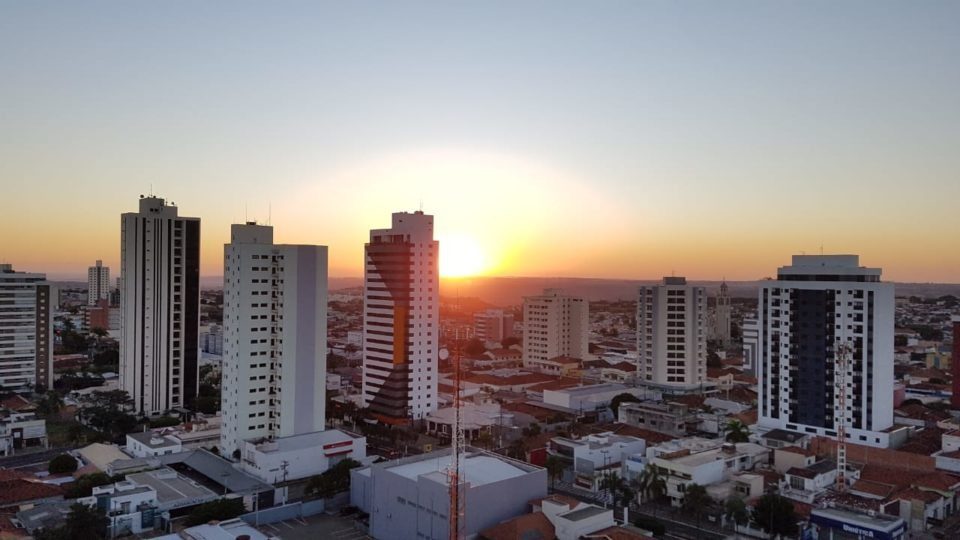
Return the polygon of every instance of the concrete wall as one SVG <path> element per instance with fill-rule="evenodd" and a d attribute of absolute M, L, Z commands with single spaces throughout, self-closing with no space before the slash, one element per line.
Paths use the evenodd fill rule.
<path fill-rule="evenodd" d="M 379 540 L 398 538 L 448 538 L 449 497 L 446 485 L 423 476 L 413 480 L 392 473 L 388 470 L 374 469 L 369 480 L 358 474 L 352 475 L 351 503 L 363 509 L 365 500 L 369 501 L 370 525 L 370 535 Z M 528 500 L 547 496 L 547 473 L 543 468 L 525 475 L 494 483 L 468 488 L 465 503 L 467 519 L 463 534 L 469 536 L 504 520 L 526 513 Z"/>

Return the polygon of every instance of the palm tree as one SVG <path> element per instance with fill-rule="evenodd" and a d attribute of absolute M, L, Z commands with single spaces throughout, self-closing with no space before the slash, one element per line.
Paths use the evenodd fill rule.
<path fill-rule="evenodd" d="M 608 491 L 611 496 L 614 507 L 618 507 L 618 502 L 627 502 L 634 495 L 628 484 L 617 472 L 611 472 L 604 475 L 600 483 L 600 488 Z"/>
<path fill-rule="evenodd" d="M 750 515 L 742 498 L 732 496 L 727 499 L 725 506 L 725 516 L 733 522 L 735 531 L 738 532 L 738 526 L 743 525 L 749 522 Z"/>
<path fill-rule="evenodd" d="M 635 486 L 642 496 L 645 501 L 650 500 L 657 500 L 663 497 L 666 492 L 666 481 L 660 474 L 659 468 L 652 464 L 648 464 L 635 481 Z"/>
<path fill-rule="evenodd" d="M 702 516 L 714 502 L 707 493 L 704 486 L 695 483 L 691 483 L 686 485 L 684 492 L 684 496 L 682 505 L 684 510 L 695 515 L 697 527 L 699 530 Z"/>
<path fill-rule="evenodd" d="M 551 454 L 546 460 L 545 464 L 552 487 L 557 478 L 561 476 L 567 464 L 559 457 Z"/>
<path fill-rule="evenodd" d="M 737 443 L 748 442 L 750 433 L 749 428 L 739 420 L 731 420 L 726 427 L 727 432 L 725 438 L 727 442 Z"/>

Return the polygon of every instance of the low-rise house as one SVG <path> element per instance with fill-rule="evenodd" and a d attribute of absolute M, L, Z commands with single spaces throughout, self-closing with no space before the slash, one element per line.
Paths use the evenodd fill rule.
<path fill-rule="evenodd" d="M 113 538 L 127 534 L 138 534 L 153 529 L 159 517 L 158 508 L 157 492 L 154 488 L 128 481 L 102 486 L 94 487 L 91 496 L 79 498 L 75 502 L 91 507 L 103 509 L 106 513 L 109 523 L 108 527 L 109 537 Z"/>
<path fill-rule="evenodd" d="M 241 453 L 240 469 L 269 484 L 274 484 L 307 478 L 325 472 L 328 468 L 345 459 L 360 461 L 366 457 L 366 438 L 340 430 L 327 430 L 279 438 L 272 440 L 252 440 L 244 442 Z"/>
<path fill-rule="evenodd" d="M 565 356 L 558 356 L 546 360 L 528 359 L 524 361 L 523 366 L 528 369 L 555 376 L 574 376 L 581 368 L 582 359 Z"/>
<path fill-rule="evenodd" d="M 19 450 L 30 447 L 47 447 L 48 443 L 46 425 L 46 420 L 36 416 L 35 412 L 27 410 L 20 412 L 0 411 L 0 456 L 7 456 L 12 455 Z"/>
<path fill-rule="evenodd" d="M 503 428 L 510 428 L 514 426 L 514 414 L 505 410 L 497 403 L 487 403 L 479 404 L 466 402 L 461 405 L 460 412 L 460 421 L 463 428 L 466 441 L 470 442 L 477 438 L 481 433 L 491 433 L 494 427 Z M 436 410 L 425 418 L 426 429 L 427 433 L 446 441 L 450 439 L 457 410 L 451 407 L 444 407 Z"/>
<path fill-rule="evenodd" d="M 829 489 L 836 486 L 838 471 L 836 462 L 829 460 L 824 460 L 805 467 L 793 467 L 787 470 L 779 490 L 783 496 L 801 502 L 811 504 Z M 848 484 L 859 478 L 859 470 L 848 466 L 844 476 Z"/>
<path fill-rule="evenodd" d="M 735 473 L 753 470 L 756 465 L 768 463 L 768 449 L 753 443 L 724 443 L 719 447 L 693 453 L 690 448 L 684 448 L 673 452 L 665 453 L 653 448 L 647 450 L 647 456 L 649 463 L 657 467 L 666 480 L 667 494 L 674 506 L 681 506 L 687 485 L 694 483 L 705 486 L 721 482 L 730 478 Z"/>
<path fill-rule="evenodd" d="M 604 476 L 614 472 L 621 475 L 624 462 L 632 455 L 645 452 L 647 442 L 640 438 L 618 435 L 607 432 L 599 434 L 586 436 L 579 439 L 572 439 L 564 437 L 554 437 L 549 444 L 548 453 L 563 459 L 568 463 L 570 474 L 566 477 L 581 488 L 597 491 Z"/>
<path fill-rule="evenodd" d="M 0 509 L 10 509 L 14 511 L 32 506 L 37 504 L 63 501 L 63 489 L 59 486 L 33 481 L 30 475 L 15 469 L 0 469 Z"/>
<path fill-rule="evenodd" d="M 695 430 L 699 422 L 697 416 L 689 411 L 689 407 L 683 403 L 673 402 L 662 402 L 647 401 L 639 403 L 627 402 L 620 405 L 618 418 L 619 422 L 629 425 L 675 436 L 683 436 Z"/>
<path fill-rule="evenodd" d="M 127 434 L 126 439 L 126 452 L 132 456 L 138 458 L 143 458 L 154 457 L 178 452 L 182 451 L 182 445 L 180 441 L 173 436 L 165 435 L 163 430 L 150 430 L 136 433 Z"/>

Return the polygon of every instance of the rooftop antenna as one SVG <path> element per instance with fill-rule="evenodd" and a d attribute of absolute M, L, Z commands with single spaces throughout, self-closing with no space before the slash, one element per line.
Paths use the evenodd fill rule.
<path fill-rule="evenodd" d="M 268 202 L 268 216 L 267 225 L 272 225 L 272 202 Z"/>
<path fill-rule="evenodd" d="M 249 222 L 248 215 L 248 206 L 245 202 L 245 217 L 244 222 L 247 223 Z"/>
<path fill-rule="evenodd" d="M 821 240 L 820 247 L 820 255 L 822 256 L 824 252 L 823 247 L 823 243 Z"/>
<path fill-rule="evenodd" d="M 150 196 L 153 197 L 153 186 L 151 182 L 150 185 Z"/>

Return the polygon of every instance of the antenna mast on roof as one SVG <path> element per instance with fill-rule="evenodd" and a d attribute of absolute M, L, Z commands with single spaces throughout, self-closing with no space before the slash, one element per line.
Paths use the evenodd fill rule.
<path fill-rule="evenodd" d="M 458 327 L 455 331 L 455 349 L 453 357 L 454 366 L 454 423 L 451 435 L 451 463 L 447 473 L 449 481 L 449 493 L 450 505 L 448 514 L 449 518 L 449 540 L 458 540 L 462 539 L 463 527 L 465 523 L 465 497 L 464 488 L 465 484 L 462 477 L 462 462 L 465 452 L 465 440 L 461 415 L 461 365 L 462 361 L 461 350 L 460 330 Z M 459 293 L 456 300 L 459 307 Z"/>

